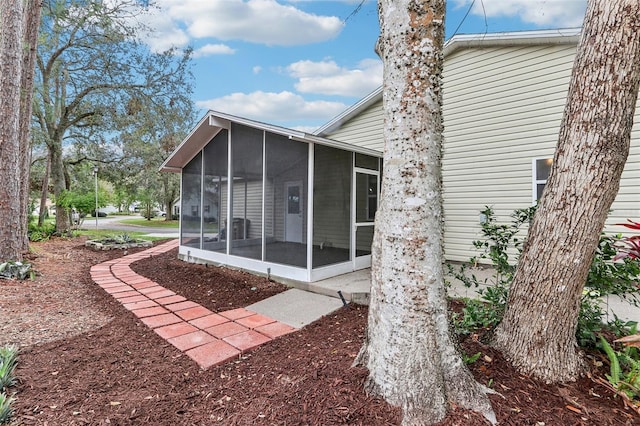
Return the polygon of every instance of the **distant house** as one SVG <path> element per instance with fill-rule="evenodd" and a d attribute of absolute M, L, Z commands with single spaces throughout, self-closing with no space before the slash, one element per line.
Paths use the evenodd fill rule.
<path fill-rule="evenodd" d="M 378 205 L 379 181 L 381 164 L 379 152 L 365 148 L 217 112 L 209 111 L 160 168 L 165 171 L 181 173 L 180 238 L 179 257 L 190 261 L 213 262 L 280 277 L 309 282 L 370 266 L 374 216 Z"/>
<path fill-rule="evenodd" d="M 479 212 L 487 205 L 492 206 L 501 221 L 508 221 L 512 210 L 533 205 L 540 196 L 545 185 L 558 136 L 580 29 L 454 36 L 445 44 L 443 77 L 444 87 L 443 111 L 445 130 L 443 165 L 445 232 L 445 253 L 448 260 L 466 261 L 475 252 L 470 242 L 480 235 Z M 314 133 L 320 136 L 378 151 L 383 149 L 382 91 L 381 87 Z M 607 222 L 606 231 L 617 233 L 625 229 L 613 225 L 629 218 L 640 219 L 640 135 L 637 116 L 633 130 L 630 154 L 621 181 L 621 187 Z"/>

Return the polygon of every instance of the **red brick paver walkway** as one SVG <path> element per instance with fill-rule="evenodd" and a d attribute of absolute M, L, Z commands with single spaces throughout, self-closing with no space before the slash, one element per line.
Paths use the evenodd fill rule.
<path fill-rule="evenodd" d="M 178 240 L 171 241 L 140 252 L 94 265 L 90 270 L 92 280 L 119 301 L 138 318 L 160 336 L 191 358 L 203 369 L 223 363 L 243 353 L 282 335 L 295 331 L 296 329 L 265 316 L 243 308 L 216 313 L 169 290 L 148 279 L 137 274 L 130 268 L 131 263 L 168 251 L 178 246 Z"/>

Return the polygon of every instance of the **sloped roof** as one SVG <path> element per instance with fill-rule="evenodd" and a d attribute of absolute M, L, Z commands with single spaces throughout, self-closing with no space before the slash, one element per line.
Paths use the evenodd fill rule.
<path fill-rule="evenodd" d="M 444 44 L 443 54 L 445 58 L 458 50 L 479 47 L 509 46 L 551 44 L 577 44 L 581 28 L 508 32 L 455 35 Z M 347 122 L 364 111 L 368 108 L 382 99 L 382 85 L 356 103 L 321 127 L 313 132 L 314 135 L 325 136 L 334 132 Z"/>
<path fill-rule="evenodd" d="M 160 171 L 175 172 L 179 173 L 186 164 L 193 159 L 202 148 L 219 132 L 223 129 L 230 129 L 232 123 L 238 124 L 285 136 L 290 139 L 308 143 L 315 143 L 345 150 L 378 157 L 382 156 L 382 152 L 348 144 L 319 136 L 299 131 L 252 120 L 216 111 L 208 111 L 188 135 L 164 162 L 160 167 Z"/>

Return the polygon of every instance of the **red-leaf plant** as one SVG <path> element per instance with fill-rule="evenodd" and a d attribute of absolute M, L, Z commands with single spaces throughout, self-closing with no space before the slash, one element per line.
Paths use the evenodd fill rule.
<path fill-rule="evenodd" d="M 634 236 L 624 237 L 617 242 L 621 245 L 617 247 L 619 251 L 613 260 L 623 259 L 628 257 L 632 259 L 640 259 L 640 235 L 636 235 Z M 633 230 L 640 231 L 640 222 L 635 222 L 629 219 L 627 219 L 629 223 L 621 223 L 616 225 L 624 226 L 628 228 Z"/>

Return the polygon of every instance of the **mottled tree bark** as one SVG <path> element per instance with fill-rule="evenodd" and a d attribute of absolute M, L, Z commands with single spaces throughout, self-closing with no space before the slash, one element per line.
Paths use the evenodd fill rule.
<path fill-rule="evenodd" d="M 582 361 L 575 336 L 581 295 L 597 243 L 610 207 L 618 191 L 620 178 L 627 158 L 640 78 L 640 3 L 636 0 L 589 0 L 582 35 L 579 43 L 562 124 L 551 173 L 530 230 L 510 292 L 505 316 L 495 332 L 494 343 L 520 372 L 548 382 L 574 381 L 581 372 Z"/>
<path fill-rule="evenodd" d="M 381 202 L 376 218 L 376 226 L 373 246 L 372 283 L 367 339 L 359 358 L 369 369 L 367 389 L 403 409 L 403 425 L 432 424 L 442 419 L 451 406 L 460 406 L 481 412 L 493 422 L 495 417 L 483 387 L 474 380 L 457 351 L 448 326 L 447 307 L 443 277 L 441 151 L 443 125 L 441 111 L 442 96 L 441 89 L 442 52 L 444 36 L 444 0 L 418 1 L 381 1 L 379 5 L 381 32 L 377 47 L 384 64 L 383 103 L 385 147 Z"/>
<path fill-rule="evenodd" d="M 23 9 L 22 0 L 2 0 L 0 4 L 0 158 L 0 260 L 21 260 L 23 246 L 20 234 L 22 228 L 20 223 L 21 215 L 20 180 L 22 176 L 19 162 L 20 144 L 20 113 L 22 60 Z"/>

